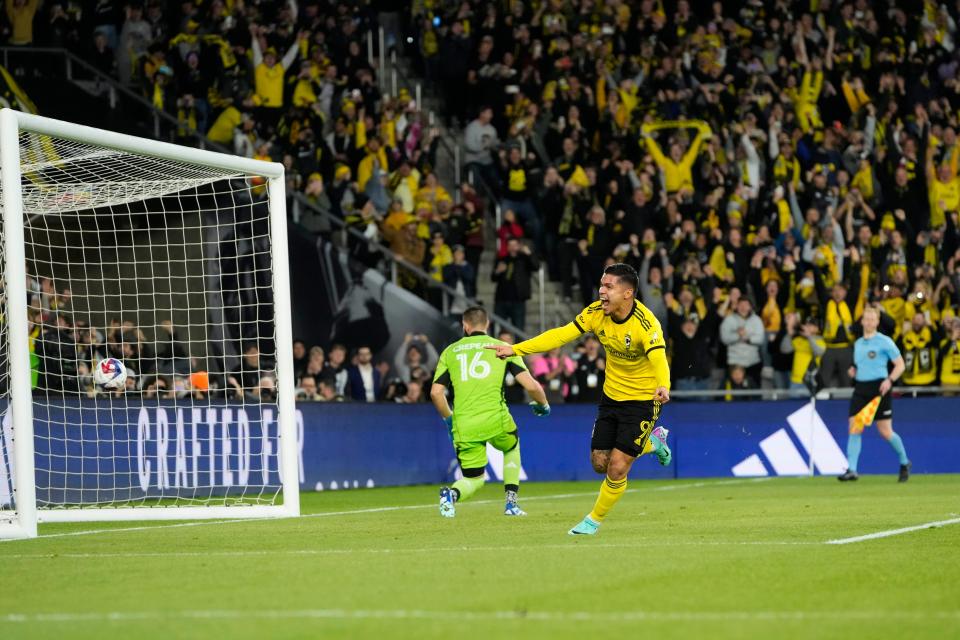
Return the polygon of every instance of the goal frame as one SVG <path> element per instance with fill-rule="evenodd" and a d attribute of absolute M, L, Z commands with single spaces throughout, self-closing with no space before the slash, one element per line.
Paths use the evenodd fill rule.
<path fill-rule="evenodd" d="M 0 183 L 2 191 L 9 375 L 9 406 L 12 416 L 15 515 L 12 521 L 0 522 L 0 538 L 37 537 L 37 522 L 138 521 L 167 520 L 296 517 L 300 515 L 297 434 L 293 380 L 292 336 L 284 168 L 282 164 L 217 153 L 85 126 L 3 108 L 0 112 Z M 273 268 L 274 310 L 277 375 L 277 414 L 282 505 L 268 505 L 137 507 L 87 507 L 79 509 L 38 509 L 36 500 L 34 435 L 27 305 L 10 302 L 27 300 L 23 194 L 21 190 L 21 177 L 19 136 L 23 131 L 160 159 L 178 161 L 266 178 Z"/>

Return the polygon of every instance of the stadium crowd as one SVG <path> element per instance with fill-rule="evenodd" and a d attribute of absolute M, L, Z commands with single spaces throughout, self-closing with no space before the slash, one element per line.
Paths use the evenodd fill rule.
<path fill-rule="evenodd" d="M 451 122 L 472 118 L 462 134 L 469 169 L 498 196 L 508 226 L 502 238 L 527 238 L 569 296 L 590 304 L 605 264 L 630 263 L 640 273 L 642 298 L 670 337 L 674 383 L 679 389 L 804 387 L 808 373 L 819 370 L 815 385 L 846 386 L 858 320 L 866 304 L 880 306 L 887 332 L 898 341 L 907 363 L 904 385 L 960 384 L 958 303 L 960 299 L 960 185 L 956 139 L 960 101 L 960 59 L 954 45 L 958 8 L 929 2 L 747 2 L 740 5 L 693 1 L 596 3 L 589 1 L 463 5 L 439 18 L 440 49 L 430 53 L 431 14 L 421 16 L 424 66 L 443 80 Z M 455 44 L 470 55 L 449 56 Z"/>
<path fill-rule="evenodd" d="M 53 279 L 27 277 L 29 348 L 33 390 L 39 396 L 137 396 L 148 399 L 228 399 L 249 402 L 276 401 L 276 354 L 263 352 L 256 342 L 245 343 L 235 368 L 218 367 L 215 353 L 193 353 L 187 331 L 165 318 L 148 327 L 121 318 L 111 319 L 105 328 L 93 327 L 74 312 L 72 291 L 57 287 Z M 336 342 L 326 350 L 295 339 L 292 348 L 297 400 L 331 402 L 379 402 L 414 403 L 427 402 L 439 351 L 425 334 L 407 334 L 390 359 L 376 358 L 370 347 L 362 344 L 352 350 Z M 596 402 L 602 389 L 604 362 L 598 341 L 590 338 L 577 351 L 575 360 L 556 351 L 531 361 L 532 373 L 543 383 L 552 402 Z M 94 381 L 94 369 L 103 358 L 116 358 L 124 364 L 127 375 L 124 389 L 102 390 Z M 508 402 L 524 402 L 523 388 L 508 373 L 503 389 Z M 514 335 L 504 330 L 497 338 L 512 343 Z M 0 375 L 0 387 L 5 389 L 9 378 Z M 8 357 L 3 349 L 0 359 Z"/>
<path fill-rule="evenodd" d="M 641 300 L 655 313 L 669 337 L 674 385 L 680 389 L 803 387 L 816 369 L 820 386 L 846 386 L 857 322 L 866 304 L 882 308 L 885 330 L 898 341 L 908 364 L 903 384 L 960 386 L 960 186 L 957 138 L 960 103 L 960 54 L 955 47 L 958 6 L 908 2 L 751 0 L 738 4 L 685 0 L 414 3 L 250 2 L 116 3 L 104 0 L 81 14 L 55 1 L 9 0 L 10 43 L 61 42 L 78 50 L 193 129 L 248 156 L 280 160 L 287 166 L 289 187 L 363 234 L 348 244 L 354 258 L 373 268 L 381 258 L 367 241 L 377 240 L 466 296 L 474 296 L 491 196 L 505 212 L 497 235 L 494 309 L 523 329 L 530 274 L 541 260 L 569 298 L 591 303 L 604 265 L 617 261 L 633 264 L 641 275 Z M 326 345 L 299 348 L 301 394 L 332 399 L 421 398 L 435 349 L 418 337 L 392 362 Z M 471 183 L 444 188 L 434 172 L 439 131 L 428 127 L 410 95 L 382 96 L 365 52 L 365 37 L 378 20 L 388 29 L 388 44 L 413 55 L 425 78 L 443 93 L 447 123 L 458 130 Z M 571 354 L 555 353 L 531 363 L 554 397 L 587 400 L 602 387 L 603 355 L 589 337 Z M 300 220 L 310 230 L 326 234 L 330 222 L 321 214 Z M 401 273 L 403 284 L 429 298 L 434 294 L 410 273 Z"/>

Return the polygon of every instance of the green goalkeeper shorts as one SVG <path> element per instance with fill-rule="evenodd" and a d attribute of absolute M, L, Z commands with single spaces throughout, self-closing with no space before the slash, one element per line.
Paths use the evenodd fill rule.
<path fill-rule="evenodd" d="M 461 469 L 484 469 L 487 464 L 487 449 L 486 445 L 488 442 L 495 448 L 505 453 L 519 446 L 519 439 L 516 431 L 502 433 L 489 440 L 472 442 L 455 442 L 454 445 Z"/>

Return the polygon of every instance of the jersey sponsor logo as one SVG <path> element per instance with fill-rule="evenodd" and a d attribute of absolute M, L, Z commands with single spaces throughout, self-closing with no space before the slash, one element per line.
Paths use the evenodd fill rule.
<path fill-rule="evenodd" d="M 656 344 L 656 343 L 659 338 L 659 333 L 655 331 L 651 334 L 649 344 L 652 345 Z"/>
<path fill-rule="evenodd" d="M 629 360 L 634 360 L 639 359 L 642 354 L 638 352 L 632 353 L 628 352 L 624 352 L 610 348 L 606 350 L 608 354 L 613 355 L 617 357 Z"/>

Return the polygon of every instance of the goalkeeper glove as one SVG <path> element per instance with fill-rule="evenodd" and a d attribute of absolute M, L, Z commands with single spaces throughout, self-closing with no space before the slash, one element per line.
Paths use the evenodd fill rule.
<path fill-rule="evenodd" d="M 534 402 L 529 403 L 535 416 L 540 417 L 546 417 L 550 415 L 551 409 L 550 405 L 548 403 L 540 404 L 534 401 Z"/>
<path fill-rule="evenodd" d="M 445 418 L 442 418 L 443 423 L 447 426 L 448 429 L 452 429 L 453 421 L 453 415 L 451 412 L 451 415 Z"/>

